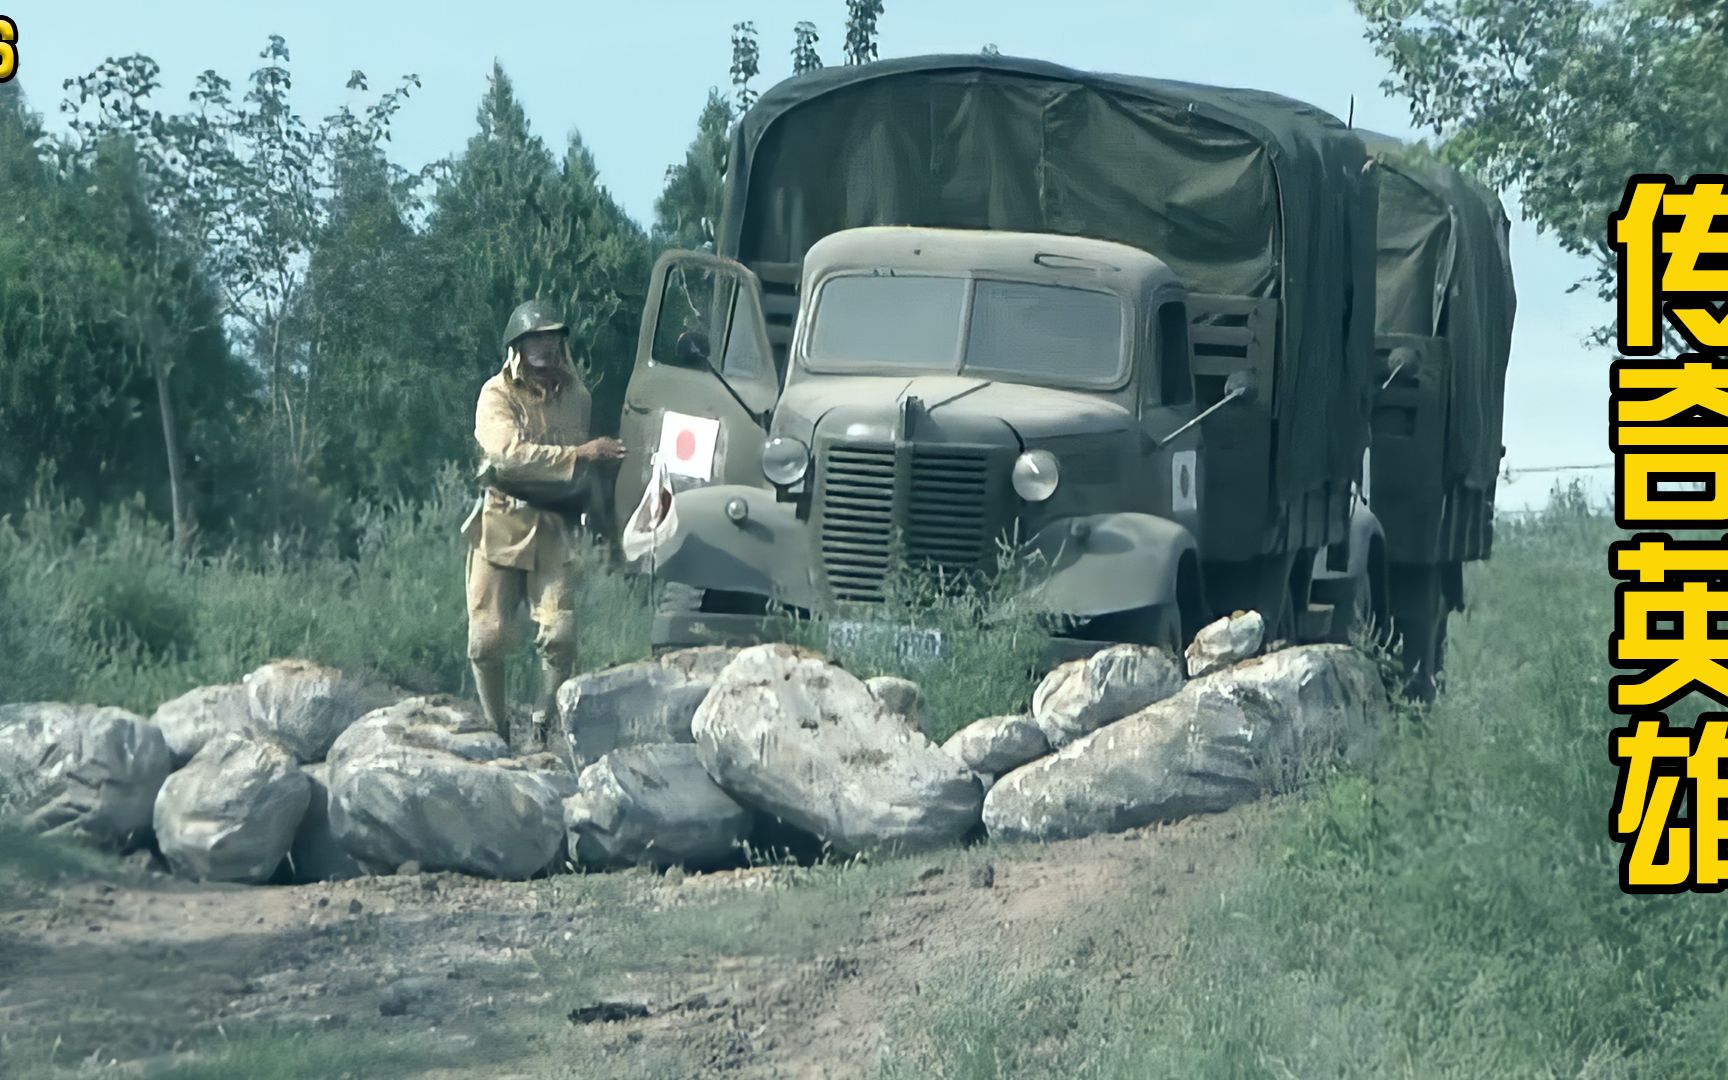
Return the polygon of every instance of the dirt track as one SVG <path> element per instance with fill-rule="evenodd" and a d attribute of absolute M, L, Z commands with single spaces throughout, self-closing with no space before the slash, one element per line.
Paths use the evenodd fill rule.
<path fill-rule="evenodd" d="M 47 1075 L 88 1061 L 139 1073 L 172 1062 L 205 1061 L 228 1040 L 287 1037 L 294 1047 L 326 1042 L 354 1055 L 378 1042 L 378 1059 L 417 1076 L 701 1075 L 839 1077 L 874 1074 L 885 1050 L 916 1055 L 916 1034 L 888 1046 L 891 1018 L 919 1008 L 924 993 L 985 963 L 999 970 L 1037 971 L 1079 944 L 1103 957 L 1123 983 L 1157 977 L 1193 904 L 1214 900 L 1250 858 L 1241 834 L 1267 819 L 1267 807 L 1250 809 L 1160 829 L 1045 846 L 984 847 L 863 867 L 771 867 L 668 879 L 644 872 L 502 884 L 450 875 L 400 876 L 294 888 L 196 886 L 142 873 L 38 888 L 0 920 L 0 1067 L 0 1075 Z M 1169 929 L 1171 947 L 1153 955 L 1122 955 L 1088 936 L 1089 909 L 1124 906 Z"/>

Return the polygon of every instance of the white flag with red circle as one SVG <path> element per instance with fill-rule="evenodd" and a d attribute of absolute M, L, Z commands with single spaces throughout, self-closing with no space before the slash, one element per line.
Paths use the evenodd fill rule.
<path fill-rule="evenodd" d="M 657 553 L 659 542 L 677 532 L 677 520 L 674 503 L 674 494 L 663 463 L 656 459 L 651 463 L 650 476 L 642 498 L 622 532 L 620 540 L 623 553 L 627 561 L 634 562 L 646 555 L 650 556 L 649 568 L 654 569 L 652 556 Z"/>
<path fill-rule="evenodd" d="M 712 480 L 719 424 L 717 419 L 692 416 L 668 410 L 663 415 L 657 459 L 669 473 L 704 481 Z"/>

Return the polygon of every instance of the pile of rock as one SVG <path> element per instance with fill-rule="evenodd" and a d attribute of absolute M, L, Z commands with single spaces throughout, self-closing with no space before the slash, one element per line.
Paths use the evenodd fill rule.
<path fill-rule="evenodd" d="M 445 696 L 415 697 L 301 660 L 267 665 L 234 685 L 203 688 L 161 705 L 151 722 L 117 709 L 52 704 L 0 706 L 0 794 L 32 827 L 123 848 L 153 839 L 172 870 L 190 878 L 228 881 L 321 880 L 414 867 L 520 879 L 575 863 L 598 869 L 635 865 L 711 867 L 734 861 L 759 824 L 794 829 L 838 854 L 935 849 L 980 833 L 1003 839 L 1053 839 L 1117 830 L 1223 808 L 1294 782 L 1304 761 L 1339 746 L 1358 746 L 1388 705 L 1372 662 L 1345 646 L 1300 646 L 1259 656 L 1263 628 L 1256 614 L 1223 619 L 1199 634 L 1182 663 L 1153 648 L 1123 644 L 1056 668 L 1038 685 L 1028 714 L 979 719 L 938 747 L 922 731 L 923 699 L 916 684 L 893 678 L 862 680 L 812 653 L 788 645 L 689 650 L 576 677 L 559 694 L 561 752 L 517 757 L 468 704 Z"/>

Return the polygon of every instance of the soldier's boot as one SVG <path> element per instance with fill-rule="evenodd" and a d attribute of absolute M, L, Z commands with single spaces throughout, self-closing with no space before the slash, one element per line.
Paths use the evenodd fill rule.
<path fill-rule="evenodd" d="M 557 715 L 556 699 L 558 690 L 567 677 L 564 665 L 541 660 L 539 675 L 539 694 L 532 714 L 533 750 L 547 750 L 552 719 Z"/>
<path fill-rule="evenodd" d="M 510 738 L 510 722 L 506 704 L 506 665 L 500 660 L 471 661 L 477 694 L 484 717 L 488 723 L 508 745 Z"/>

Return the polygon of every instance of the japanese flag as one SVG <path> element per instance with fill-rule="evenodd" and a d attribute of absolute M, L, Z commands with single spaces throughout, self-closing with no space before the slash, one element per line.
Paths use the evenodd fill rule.
<path fill-rule="evenodd" d="M 672 489 L 662 457 L 656 455 L 652 464 L 650 477 L 642 499 L 627 523 L 620 538 L 620 544 L 626 560 L 634 562 L 646 555 L 655 552 L 660 542 L 675 533 L 677 526 Z"/>
<path fill-rule="evenodd" d="M 704 481 L 712 480 L 719 423 L 716 419 L 692 416 L 668 410 L 663 415 L 657 458 L 669 473 Z"/>

